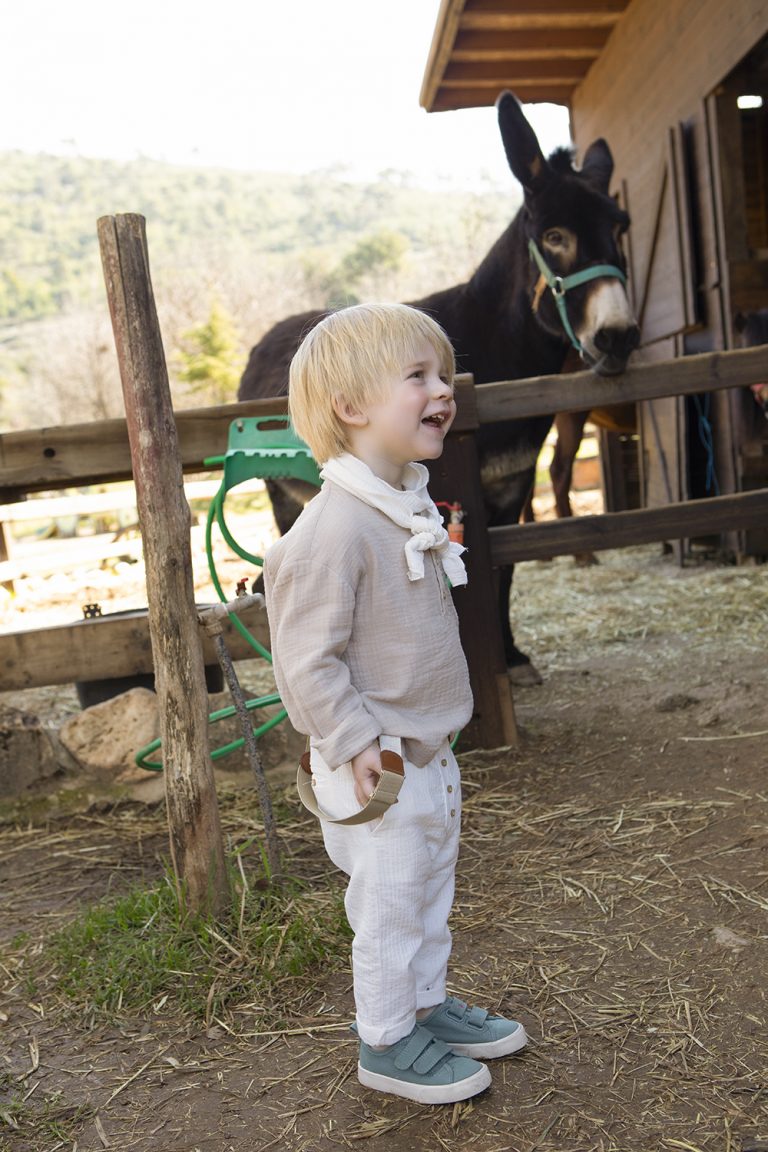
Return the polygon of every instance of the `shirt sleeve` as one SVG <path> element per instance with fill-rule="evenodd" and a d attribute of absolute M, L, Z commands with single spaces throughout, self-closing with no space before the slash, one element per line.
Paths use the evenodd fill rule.
<path fill-rule="evenodd" d="M 324 761 L 332 768 L 347 762 L 381 735 L 381 726 L 367 710 L 360 695 L 351 682 L 348 667 L 342 658 L 351 634 L 355 604 L 355 589 L 337 573 L 315 562 L 284 565 L 273 580 L 267 563 L 265 567 L 265 588 L 276 683 L 293 727 L 311 737 Z"/>

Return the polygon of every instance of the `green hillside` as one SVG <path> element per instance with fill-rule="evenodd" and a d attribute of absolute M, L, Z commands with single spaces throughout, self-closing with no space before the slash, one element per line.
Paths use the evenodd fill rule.
<path fill-rule="evenodd" d="M 0 154 L 0 323 L 41 318 L 94 297 L 94 272 L 100 273 L 96 227 L 98 216 L 134 211 L 146 216 L 151 260 L 160 264 L 198 262 L 213 248 L 236 261 L 245 255 L 278 257 L 332 249 L 340 253 L 363 236 L 381 233 L 397 234 L 416 253 L 435 244 L 441 230 L 455 228 L 468 213 L 479 213 L 500 230 L 510 218 L 509 195 L 442 194 L 409 187 L 397 173 L 371 184 L 349 183 L 328 172 L 300 176 L 177 167 L 145 159 L 125 162 L 9 152 Z"/>
<path fill-rule="evenodd" d="M 517 206 L 515 188 L 477 193 L 427 191 L 410 185 L 407 173 L 388 172 L 372 183 L 350 182 L 334 170 L 295 175 L 181 167 L 146 159 L 129 162 L 0 152 L 0 416 L 5 426 L 37 426 L 40 410 L 59 422 L 113 415 L 120 409 L 96 230 L 99 216 L 135 211 L 146 217 L 150 263 L 173 389 L 184 402 L 201 403 L 229 396 L 250 348 L 276 320 L 304 308 L 333 306 L 361 299 L 411 299 L 465 279 L 510 220 Z M 201 349 L 210 359 L 210 346 L 227 347 L 209 389 L 196 357 Z"/>

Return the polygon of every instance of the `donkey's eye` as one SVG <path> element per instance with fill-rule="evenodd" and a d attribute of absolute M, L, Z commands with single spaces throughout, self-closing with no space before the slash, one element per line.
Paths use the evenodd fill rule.
<path fill-rule="evenodd" d="M 560 230 L 554 229 L 550 229 L 544 233 L 543 238 L 544 242 L 550 247 L 561 247 L 565 246 L 566 242 L 565 236 Z"/>

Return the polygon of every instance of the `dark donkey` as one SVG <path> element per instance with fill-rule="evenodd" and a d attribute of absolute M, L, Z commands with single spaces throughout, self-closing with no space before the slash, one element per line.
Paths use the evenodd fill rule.
<path fill-rule="evenodd" d="M 574 170 L 568 149 L 559 149 L 547 160 L 513 93 L 504 92 L 497 101 L 498 122 L 509 166 L 524 188 L 524 204 L 468 282 L 410 303 L 432 315 L 446 331 L 455 349 L 459 371 L 472 373 L 476 384 L 552 374 L 554 388 L 570 344 L 577 347 L 585 363 L 602 376 L 620 373 L 640 337 L 626 295 L 620 238 L 630 220 L 607 192 L 614 164 L 606 142 L 598 139 L 589 147 L 580 170 Z M 548 416 L 501 422 L 480 428 L 478 440 L 482 481 L 489 526 L 515 525 L 534 481 L 537 457 L 553 420 Z M 290 359 L 303 336 L 326 312 L 307 312 L 279 322 L 252 351 L 238 391 L 241 400 L 286 394 Z M 506 657 L 513 678 L 519 683 L 541 680 L 527 657 L 515 647 L 508 616 L 513 567 L 499 568 L 499 602 Z M 284 534 L 314 490 L 286 482 L 267 482 L 278 528 Z"/>

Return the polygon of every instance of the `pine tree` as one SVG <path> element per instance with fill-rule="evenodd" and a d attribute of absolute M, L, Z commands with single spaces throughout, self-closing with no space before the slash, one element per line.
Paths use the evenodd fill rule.
<path fill-rule="evenodd" d="M 235 400 L 243 365 L 235 326 L 231 317 L 218 301 L 213 301 L 207 321 L 185 332 L 182 336 L 183 344 L 176 356 L 178 364 L 177 379 L 188 386 L 197 399 L 215 405 L 227 403 Z"/>

